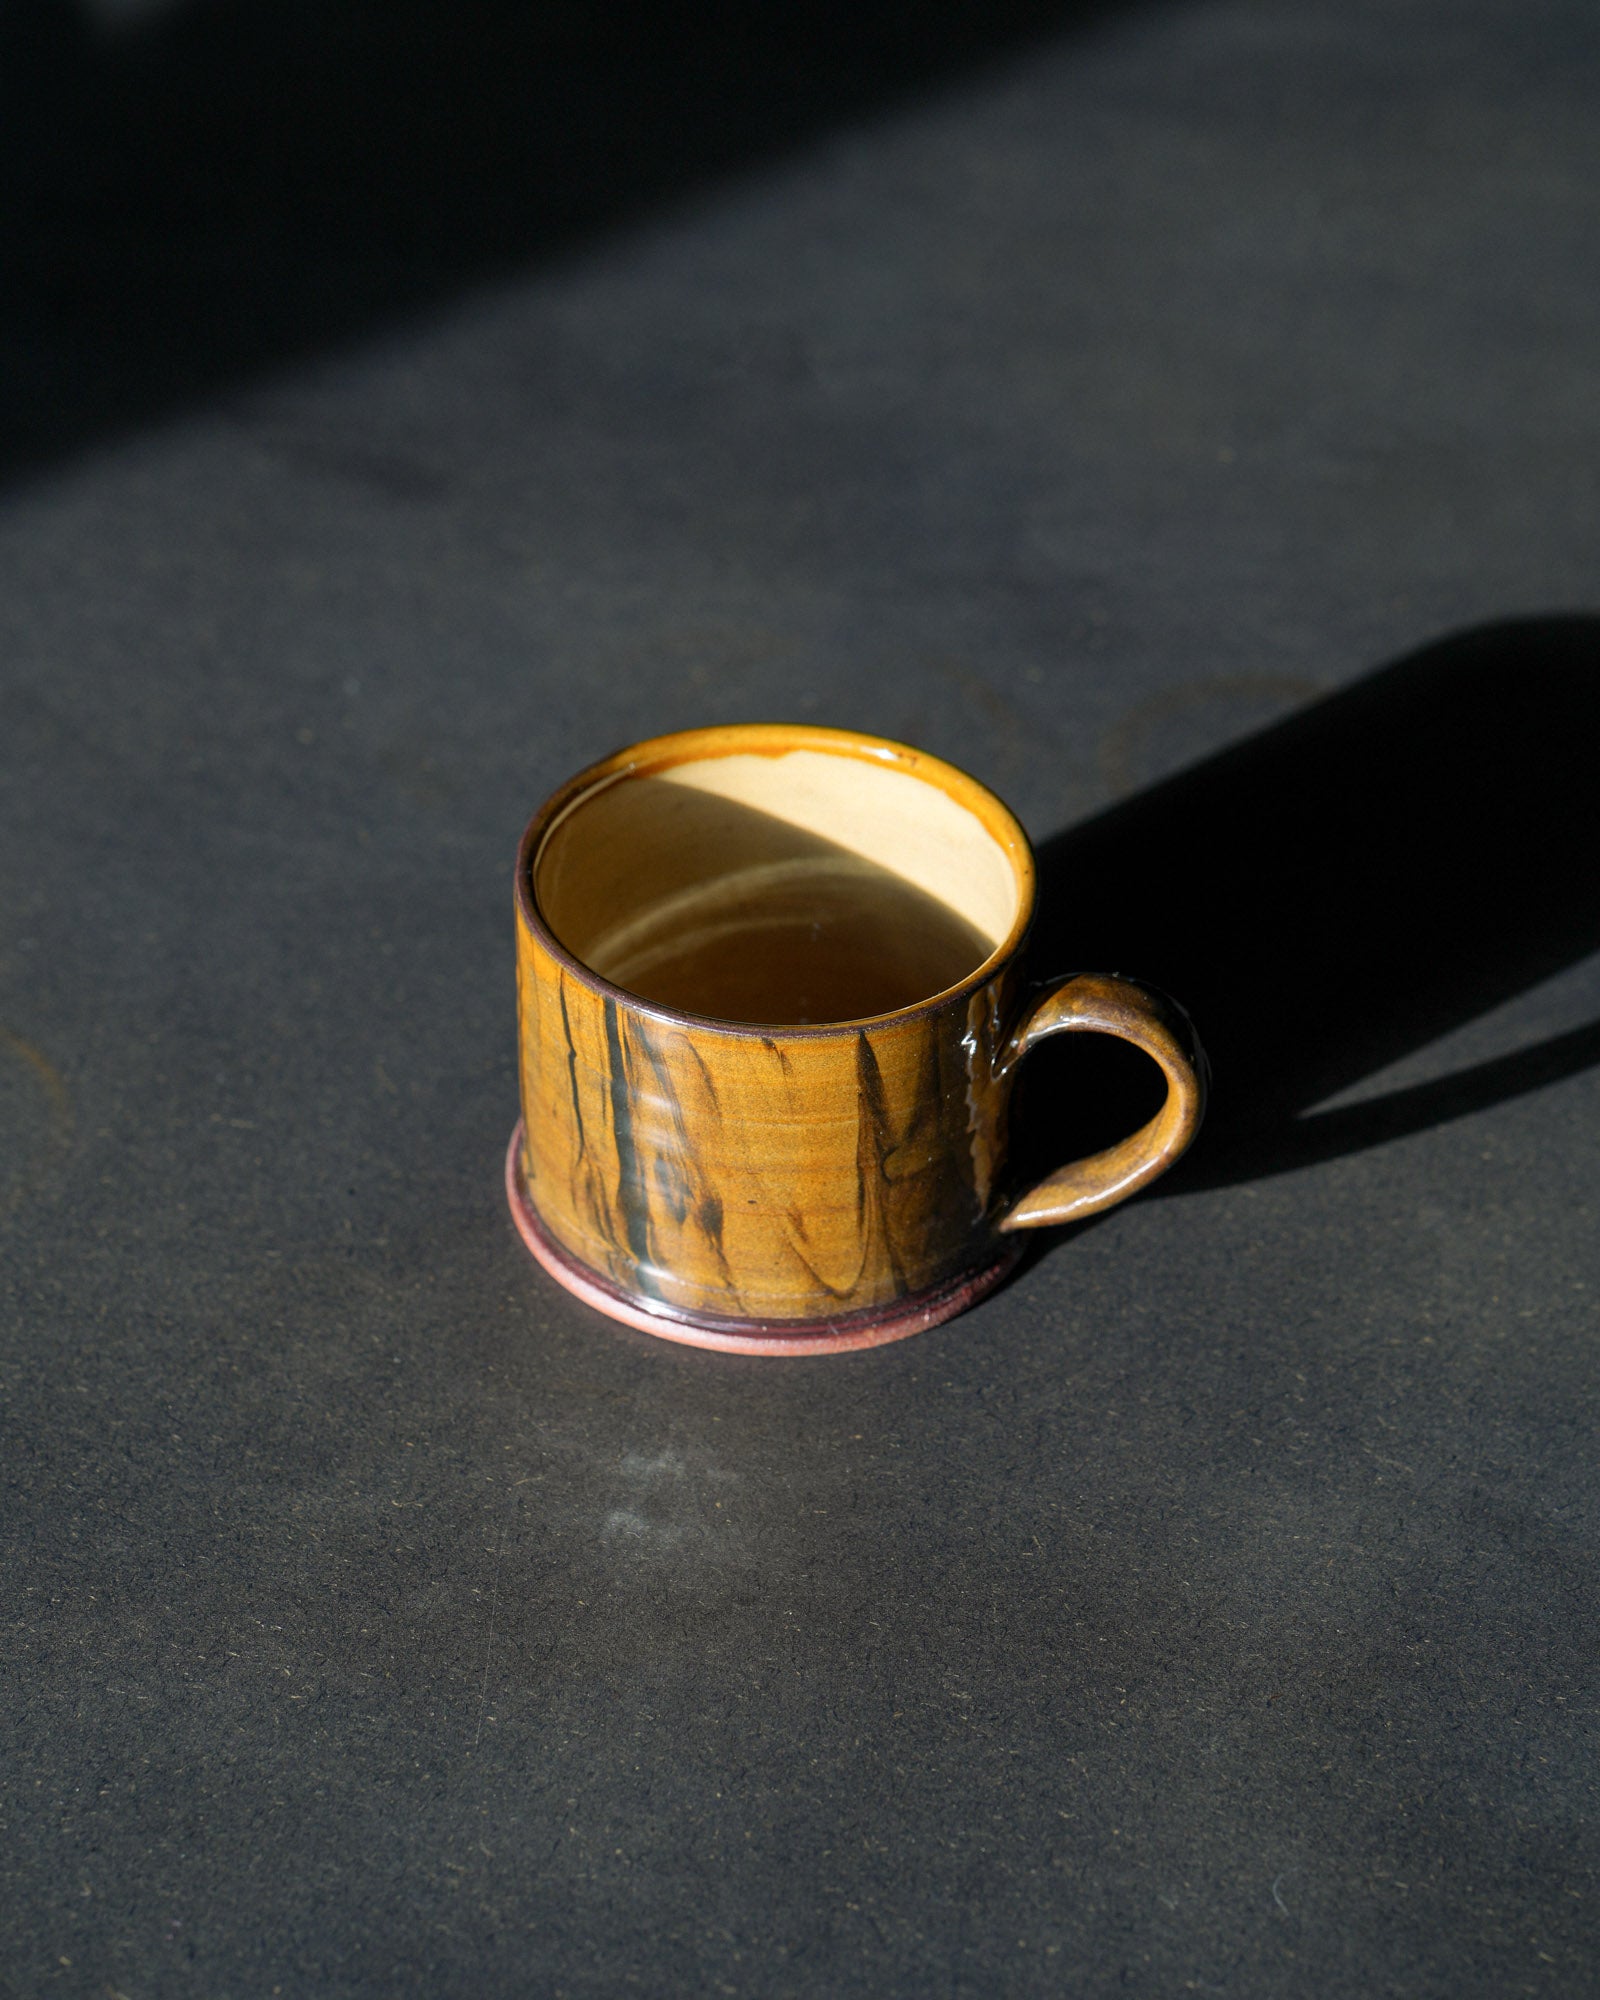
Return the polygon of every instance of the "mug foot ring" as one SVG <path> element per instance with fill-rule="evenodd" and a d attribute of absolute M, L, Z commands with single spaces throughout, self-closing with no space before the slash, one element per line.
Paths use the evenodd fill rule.
<path fill-rule="evenodd" d="M 1008 1243 L 991 1262 L 889 1304 L 818 1321 L 762 1321 L 712 1315 L 696 1315 L 627 1294 L 579 1262 L 550 1236 L 531 1201 L 521 1168 L 523 1128 L 519 1120 L 506 1155 L 505 1182 L 511 1215 L 528 1250 L 555 1280 L 584 1303 L 618 1321 L 655 1336 L 708 1349 L 765 1356 L 791 1356 L 852 1351 L 902 1339 L 952 1319 L 999 1286 L 1018 1263 L 1022 1245 Z"/>

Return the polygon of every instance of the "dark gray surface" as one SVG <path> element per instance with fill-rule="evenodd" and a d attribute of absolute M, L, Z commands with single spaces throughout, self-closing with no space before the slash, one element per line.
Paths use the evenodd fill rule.
<path fill-rule="evenodd" d="M 0 1902 L 6 1991 L 95 1995 L 1586 1994 L 1595 1990 L 1596 879 L 1592 700 L 1596 598 L 1600 37 L 1588 4 L 1197 5 L 1103 14 L 842 123 L 849 92 L 773 127 L 792 149 L 521 269 L 515 233 L 395 284 L 380 241 L 343 294 L 313 269 L 295 334 L 175 326 L 165 376 L 115 320 L 84 315 L 75 360 L 8 306 L 15 475 L 0 510 L 0 1194 L 6 1655 Z M 1191 1001 L 1219 1059 L 1217 1120 L 1173 1183 L 1043 1252 L 1006 1292 L 946 1329 L 864 1356 L 785 1365 L 680 1352 L 591 1317 L 530 1266 L 502 1209 L 498 1165 L 514 1109 L 509 863 L 526 813 L 578 763 L 657 728 L 769 715 L 859 724 L 950 754 L 1009 797 L 1044 846 L 1048 953 L 1153 972 Z M 1136 1111 L 1142 1081 L 1109 1061 L 1039 1062 L 1026 1144 L 1056 1157 Z"/>

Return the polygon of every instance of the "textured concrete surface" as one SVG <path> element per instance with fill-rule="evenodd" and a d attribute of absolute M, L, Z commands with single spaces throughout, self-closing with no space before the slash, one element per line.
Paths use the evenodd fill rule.
<path fill-rule="evenodd" d="M 40 5 L 7 27 L 38 83 L 31 205 L 7 204 L 0 569 L 0 1353 L 4 1631 L 0 1990 L 101 1996 L 416 1995 L 1589 1995 L 1600 1981 L 1595 1750 L 1600 913 L 1596 787 L 1600 31 L 1586 3 L 1175 4 L 1012 16 L 967 40 L 870 10 L 752 47 L 713 14 L 686 53 L 665 14 L 545 13 L 526 142 L 517 69 L 489 34 L 442 63 L 438 15 L 194 7 L 94 49 Z M 651 730 L 768 715 L 862 725 L 954 756 L 1014 803 L 1043 849 L 1041 968 L 1105 963 L 1162 979 L 1191 1004 L 1217 1058 L 1217 1117 L 1181 1175 L 1103 1222 L 1048 1242 L 1007 1290 L 948 1328 L 862 1356 L 788 1366 L 682 1352 L 592 1318 L 530 1265 L 502 1208 L 498 1165 L 515 1112 L 509 865 L 526 814 L 572 768 Z M 1138 1116 L 1148 1079 L 1108 1051 L 1046 1050 L 1025 1083 L 1024 1155 L 1047 1162 Z"/>

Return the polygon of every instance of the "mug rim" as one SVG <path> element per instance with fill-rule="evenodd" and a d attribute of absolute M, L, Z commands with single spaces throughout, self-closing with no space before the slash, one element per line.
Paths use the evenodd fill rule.
<path fill-rule="evenodd" d="M 647 738 L 602 757 L 565 781 L 531 816 L 518 845 L 515 893 L 518 914 L 565 973 L 598 996 L 663 1024 L 743 1039 L 818 1040 L 921 1018 L 979 990 L 1018 954 L 1034 914 L 1036 871 L 1031 844 L 1015 814 L 987 787 L 955 764 L 902 742 L 854 730 L 799 723 L 741 723 L 680 730 Z M 1018 889 L 1017 910 L 1006 936 L 961 980 L 905 1007 L 833 1023 L 741 1022 L 652 1002 L 594 971 L 558 938 L 540 910 L 533 885 L 534 868 L 545 841 L 574 809 L 604 785 L 699 758 L 744 753 L 778 754 L 771 739 L 782 736 L 792 748 L 808 748 L 877 765 L 891 765 L 937 787 L 967 809 L 1008 857 Z"/>

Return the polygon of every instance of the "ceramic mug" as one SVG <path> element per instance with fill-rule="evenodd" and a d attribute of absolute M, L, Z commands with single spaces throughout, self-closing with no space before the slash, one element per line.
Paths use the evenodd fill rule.
<path fill-rule="evenodd" d="M 992 793 L 948 763 L 897 743 L 830 728 L 751 724 L 658 736 L 600 761 L 569 781 L 532 818 L 515 871 L 522 1116 L 506 1160 L 510 1207 L 529 1249 L 567 1289 L 616 1319 L 675 1340 L 760 1354 L 839 1351 L 902 1337 L 949 1318 L 999 1284 L 1020 1252 L 1019 1230 L 1076 1220 L 1125 1199 L 1172 1164 L 1191 1142 L 1205 1108 L 1206 1064 L 1187 1018 L 1170 1000 L 1126 978 L 1091 973 L 1030 987 L 1019 961 L 1035 903 L 1034 859 L 1020 824 Z M 1082 1029 L 1122 1037 L 1150 1054 L 1166 1074 L 1166 1102 L 1140 1132 L 1019 1192 L 1006 1178 L 1007 1107 L 1022 1057 L 1045 1036 Z"/>

